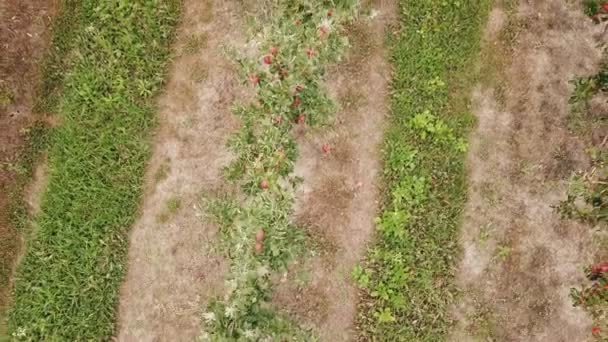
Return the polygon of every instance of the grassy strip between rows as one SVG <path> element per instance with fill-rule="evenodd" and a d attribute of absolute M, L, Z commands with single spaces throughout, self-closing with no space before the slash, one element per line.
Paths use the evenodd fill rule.
<path fill-rule="evenodd" d="M 20 249 L 20 236 L 27 236 L 30 231 L 31 224 L 27 204 L 23 196 L 26 187 L 32 178 L 37 160 L 48 144 L 48 129 L 44 123 L 36 122 L 24 132 L 25 136 L 25 145 L 20 152 L 17 163 L 13 166 L 16 174 L 15 181 L 7 190 L 9 194 L 9 202 L 6 213 L 2 213 L 0 219 L 7 220 L 6 224 L 10 225 L 8 233 L 0 242 L 0 341 L 7 339 L 6 313 L 9 297 L 9 293 L 14 265 Z"/>
<path fill-rule="evenodd" d="M 60 92 L 64 74 L 69 64 L 68 52 L 76 34 L 84 25 L 82 12 L 87 9 L 81 7 L 78 0 L 64 0 L 58 13 L 53 21 L 51 46 L 45 55 L 44 62 L 41 69 L 41 82 L 38 86 L 33 111 L 41 117 L 24 132 L 25 144 L 13 168 L 16 175 L 15 181 L 10 188 L 5 190 L 9 193 L 9 204 L 7 212 L 2 214 L 0 219 L 6 219 L 10 227 L 10 234 L 0 241 L 0 341 L 7 339 L 6 313 L 8 302 L 8 293 L 10 289 L 15 260 L 20 253 L 20 239 L 27 240 L 32 226 L 30 214 L 23 196 L 26 185 L 31 181 L 35 166 L 40 156 L 46 149 L 51 138 L 51 130 L 42 119 L 43 114 L 55 111 Z"/>
<path fill-rule="evenodd" d="M 294 202 L 294 190 L 299 182 L 293 175 L 294 163 L 297 157 L 297 146 L 291 133 L 294 126 L 316 126 L 327 123 L 335 108 L 322 84 L 325 66 L 339 59 L 347 45 L 342 25 L 351 19 L 358 0 L 287 0 L 266 1 L 257 19 L 253 18 L 251 45 L 259 47 L 257 57 L 235 56 L 243 80 L 255 89 L 255 99 L 250 104 L 237 107 L 234 112 L 242 121 L 242 128 L 230 139 L 230 147 L 236 156 L 235 161 L 226 168 L 226 176 L 238 189 L 235 194 L 226 194 L 206 200 L 208 212 L 219 222 L 222 244 L 230 262 L 226 296 L 211 303 L 204 317 L 203 340 L 224 341 L 260 341 L 297 340 L 308 341 L 314 338 L 310 334 L 275 313 L 270 304 L 273 271 L 281 270 L 304 248 L 305 230 L 294 226 L 291 219 Z"/>
<path fill-rule="evenodd" d="M 119 283 L 123 275 L 123 265 L 127 245 L 126 234 L 136 212 L 139 200 L 145 163 L 148 156 L 148 135 L 154 123 L 153 96 L 162 84 L 172 33 L 179 16 L 179 0 L 98 1 L 84 0 L 80 1 L 64 1 L 62 19 L 55 24 L 53 41 L 57 54 L 44 72 L 45 80 L 40 93 L 49 95 L 38 104 L 41 110 L 53 106 L 52 96 L 59 94 L 56 87 L 63 83 L 61 95 L 56 102 L 61 123 L 54 133 L 49 154 L 49 184 L 42 200 L 41 211 L 35 225 L 35 234 L 26 246 L 26 252 L 17 272 L 13 305 L 9 313 L 9 329 L 13 337 L 18 340 L 61 341 L 103 340 L 112 336 Z M 71 67 L 64 71 L 62 66 L 67 59 Z"/>
<path fill-rule="evenodd" d="M 448 310 L 457 293 L 454 283 L 455 264 L 459 254 L 459 228 L 466 197 L 465 153 L 467 148 L 466 137 L 475 121 L 468 106 L 482 29 L 491 5 L 491 0 L 433 1 L 400 0 L 401 31 L 393 46 L 392 57 L 394 76 L 392 87 L 392 116 L 390 128 L 386 132 L 384 151 L 384 163 L 385 195 L 381 212 L 377 220 L 378 234 L 376 244 L 371 247 L 366 261 L 354 270 L 354 275 L 364 294 L 359 306 L 358 326 L 362 340 L 411 341 L 443 341 L 452 323 Z"/>

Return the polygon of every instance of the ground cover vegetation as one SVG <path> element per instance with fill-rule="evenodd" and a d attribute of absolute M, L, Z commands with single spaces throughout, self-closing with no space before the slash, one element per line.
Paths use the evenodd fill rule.
<path fill-rule="evenodd" d="M 12 229 L 12 234 L 6 237 L 0 241 L 0 288 L 2 292 L 0 303 L 0 340 L 7 334 L 6 319 L 6 311 L 8 307 L 8 293 L 11 287 L 12 278 L 15 260 L 20 249 L 19 242 L 22 238 L 26 239 L 31 232 L 31 218 L 28 210 L 28 206 L 24 198 L 25 188 L 32 178 L 35 170 L 36 163 L 41 153 L 46 149 L 48 142 L 48 128 L 43 122 L 37 122 L 24 132 L 26 139 L 25 146 L 21 152 L 17 161 L 14 165 L 10 165 L 16 172 L 17 175 L 16 180 L 10 189 L 9 197 L 10 201 L 8 208 L 8 216 Z"/>
<path fill-rule="evenodd" d="M 21 132 L 24 136 L 25 143 L 15 162 L 1 165 L 16 173 L 16 178 L 11 187 L 2 190 L 7 191 L 9 198 L 9 204 L 5 218 L 10 222 L 10 235 L 4 237 L 0 243 L 0 340 L 7 338 L 6 313 L 8 308 L 9 294 L 12 284 L 15 262 L 21 252 L 21 241 L 27 241 L 32 230 L 31 213 L 24 197 L 27 186 L 32 180 L 36 166 L 42 154 L 46 151 L 51 136 L 52 130 L 47 121 L 56 109 L 64 72 L 68 67 L 68 59 L 66 55 L 73 40 L 74 32 L 81 28 L 83 23 L 82 9 L 74 0 L 65 0 L 60 5 L 61 9 L 53 21 L 53 34 L 51 47 L 46 53 L 41 70 L 42 75 L 40 84 L 36 85 L 36 94 L 32 110 L 36 114 L 35 122 Z M 0 90 L 0 94 L 8 96 L 0 96 L 0 106 L 7 105 L 13 101 L 12 97 Z"/>
<path fill-rule="evenodd" d="M 362 290 L 362 298 L 359 305 L 358 326 L 361 340 L 437 341 L 445 339 L 451 325 L 449 308 L 458 292 L 454 284 L 455 265 L 459 250 L 458 240 L 461 217 L 466 198 L 465 153 L 467 149 L 466 136 L 475 122 L 468 104 L 474 79 L 471 69 L 479 49 L 482 28 L 490 8 L 491 1 L 446 1 L 442 2 L 402 0 L 400 4 L 400 29 L 396 38 L 391 41 L 394 70 L 392 88 L 392 115 L 384 144 L 384 196 L 377 220 L 377 237 L 364 262 L 354 270 L 353 275 Z"/>
<path fill-rule="evenodd" d="M 170 0 L 136 1 L 62 1 L 62 13 L 54 25 L 51 54 L 43 72 L 43 81 L 37 106 L 40 110 L 57 109 L 59 125 L 50 136 L 48 187 L 42 199 L 40 213 L 35 220 L 34 233 L 27 245 L 25 254 L 17 271 L 12 307 L 9 313 L 9 330 L 15 340 L 102 340 L 110 338 L 113 333 L 119 282 L 122 278 L 128 228 L 133 221 L 139 201 L 145 165 L 148 155 L 148 136 L 154 124 L 154 96 L 161 86 L 173 31 L 179 16 L 179 2 Z"/>

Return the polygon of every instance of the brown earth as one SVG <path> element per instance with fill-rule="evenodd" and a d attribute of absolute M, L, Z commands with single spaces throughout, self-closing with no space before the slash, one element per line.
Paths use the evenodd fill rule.
<path fill-rule="evenodd" d="M 585 280 L 582 268 L 591 262 L 594 252 L 590 229 L 572 221 L 562 221 L 554 208 L 565 196 L 567 178 L 573 170 L 583 169 L 587 163 L 582 142 L 568 130 L 569 98 L 573 88 L 569 80 L 596 73 L 601 57 L 598 35 L 601 29 L 584 16 L 578 2 L 537 0 L 521 1 L 511 12 L 498 5 L 493 11 L 486 31 L 483 63 L 493 62 L 495 78 L 478 85 L 473 94 L 473 109 L 480 123 L 471 137 L 471 147 L 468 160 L 469 178 L 469 199 L 465 213 L 461 239 L 464 251 L 458 274 L 459 282 L 464 290 L 462 301 L 454 310 L 457 325 L 450 340 L 457 341 L 585 341 L 591 338 L 591 320 L 583 310 L 573 307 L 568 291 Z"/>
<path fill-rule="evenodd" d="M 14 167 L 18 161 L 26 141 L 25 132 L 37 118 L 32 111 L 36 86 L 39 80 L 39 65 L 49 44 L 51 19 L 57 8 L 57 0 L 9 0 L 0 2 L 0 147 L 0 312 L 5 304 L 10 276 L 21 244 L 19 233 L 10 224 L 10 209 L 12 201 L 16 200 L 11 197 L 19 174 Z"/>
<path fill-rule="evenodd" d="M 176 52 L 165 90 L 159 101 L 159 127 L 154 142 L 154 150 L 147 173 L 145 190 L 140 215 L 131 232 L 127 274 L 121 289 L 116 339 L 120 341 L 194 341 L 200 335 L 200 315 L 209 299 L 221 294 L 225 264 L 213 249 L 218 228 L 202 218 L 197 207 L 202 195 L 217 190 L 222 184 L 222 168 L 228 164 L 231 157 L 226 146 L 227 139 L 238 126 L 229 109 L 235 101 L 247 95 L 223 50 L 224 45 L 237 46 L 245 42 L 241 29 L 243 12 L 240 1 L 206 0 L 186 0 L 183 4 L 182 22 L 179 28 Z"/>
<path fill-rule="evenodd" d="M 396 1 L 377 0 L 368 2 L 369 15 L 363 15 L 347 30 L 353 45 L 346 60 L 329 71 L 327 76 L 329 91 L 341 106 L 333 126 L 327 129 L 299 132 L 297 139 L 300 153 L 295 168 L 295 174 L 303 178 L 304 182 L 296 195 L 296 221 L 307 227 L 319 246 L 318 253 L 286 273 L 277 286 L 274 303 L 292 315 L 302 325 L 312 329 L 322 341 L 343 341 L 356 339 L 355 325 L 357 294 L 351 275 L 353 268 L 363 257 L 374 232 L 374 218 L 377 212 L 381 164 L 379 160 L 380 145 L 383 136 L 385 119 L 388 114 L 388 84 L 391 75 L 384 43 L 387 31 L 397 12 Z M 331 144 L 331 153 L 325 154 L 322 150 L 322 144 Z"/>

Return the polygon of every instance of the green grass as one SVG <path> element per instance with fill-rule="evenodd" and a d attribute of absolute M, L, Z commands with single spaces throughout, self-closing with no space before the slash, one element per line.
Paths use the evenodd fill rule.
<path fill-rule="evenodd" d="M 452 324 L 449 309 L 458 291 L 454 283 L 455 263 L 459 255 L 458 237 L 462 213 L 466 198 L 465 152 L 467 135 L 474 123 L 469 107 L 469 100 L 481 37 L 481 31 L 491 5 L 491 0 L 434 1 L 400 0 L 401 28 L 399 36 L 393 41 L 392 58 L 394 69 L 392 88 L 392 118 L 385 137 L 384 152 L 384 178 L 385 186 L 382 210 L 377 220 L 378 234 L 365 262 L 355 269 L 354 275 L 364 294 L 359 306 L 358 326 L 362 340 L 410 341 L 443 341 Z"/>
<path fill-rule="evenodd" d="M 14 98 L 14 95 L 11 90 L 6 84 L 2 83 L 1 85 L 0 83 L 0 107 L 9 106 L 7 105 L 11 104 Z"/>
<path fill-rule="evenodd" d="M 157 222 L 161 223 L 165 223 L 174 216 L 175 216 L 181 207 L 182 203 L 180 198 L 175 197 L 170 199 L 169 199 L 165 205 L 165 209 L 157 216 Z"/>
<path fill-rule="evenodd" d="M 34 173 L 36 162 L 42 152 L 46 149 L 50 135 L 47 127 L 41 122 L 35 122 L 25 133 L 25 147 L 21 150 L 17 163 L 12 166 L 16 177 L 14 182 L 7 188 L 2 190 L 9 192 L 9 202 L 6 212 L 1 214 L 0 218 L 7 226 L 7 234 L 3 234 L 0 243 L 0 342 L 7 335 L 6 316 L 6 311 L 8 303 L 8 297 L 15 260 L 19 254 L 20 246 L 20 237 L 27 237 L 31 230 L 30 215 L 23 194 L 27 185 L 31 180 Z"/>
<path fill-rule="evenodd" d="M 145 164 L 149 154 L 148 134 L 154 123 L 153 96 L 162 84 L 173 29 L 178 20 L 179 2 L 174 0 L 136 1 L 102 1 L 64 1 L 62 19 L 55 25 L 53 42 L 58 49 L 64 38 L 68 43 L 56 54 L 69 61 L 69 70 L 48 69 L 44 74 L 50 94 L 55 93 L 58 84 L 63 85 L 57 107 L 62 123 L 54 133 L 49 155 L 49 183 L 41 204 L 41 211 L 35 225 L 35 234 L 26 246 L 26 252 L 17 272 L 13 306 L 9 313 L 9 331 L 18 340 L 61 341 L 106 340 L 113 334 L 119 283 L 123 275 L 123 266 L 127 245 L 127 231 L 134 219 L 139 201 Z M 73 26 L 72 18 L 86 24 Z"/>
<path fill-rule="evenodd" d="M 23 133 L 26 135 L 25 146 L 18 156 L 16 164 L 11 166 L 16 176 L 15 182 L 9 188 L 1 190 L 10 194 L 8 211 L 0 216 L 0 220 L 7 220 L 8 234 L 2 236 L 0 243 L 0 341 L 8 338 L 6 316 L 8 293 L 10 289 L 14 263 L 20 252 L 20 239 L 27 239 L 32 227 L 31 217 L 23 197 L 25 187 L 31 180 L 35 165 L 40 155 L 47 147 L 51 134 L 51 130 L 44 121 L 37 121 Z M 82 12 L 93 9 L 81 5 L 79 0 L 64 0 L 60 5 L 60 9 L 53 21 L 52 32 L 52 43 L 45 56 L 41 71 L 41 82 L 37 86 L 34 100 L 33 113 L 42 114 L 55 111 L 60 97 L 65 71 L 68 67 L 70 59 L 68 53 L 73 45 L 77 31 L 82 29 L 85 22 Z M 13 95 L 8 88 L 0 88 L 0 106 L 9 104 L 13 99 Z"/>
<path fill-rule="evenodd" d="M 80 33 L 92 18 L 84 14 L 94 10 L 95 3 L 90 1 L 84 2 L 77 0 L 64 0 L 59 3 L 60 7 L 57 16 L 53 19 L 51 45 L 46 54 L 44 62 L 41 69 L 41 81 L 37 88 L 36 96 L 34 106 L 34 111 L 39 113 L 50 112 L 55 112 L 62 94 L 62 89 L 65 76 L 76 56 L 76 50 L 74 50 L 79 31 Z"/>
<path fill-rule="evenodd" d="M 606 1 L 596 0 L 583 0 L 584 13 L 589 16 L 592 16 L 598 13 L 602 5 Z"/>

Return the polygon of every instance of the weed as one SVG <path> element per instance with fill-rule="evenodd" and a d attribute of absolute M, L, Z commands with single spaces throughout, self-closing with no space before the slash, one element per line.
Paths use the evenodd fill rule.
<path fill-rule="evenodd" d="M 490 308 L 482 303 L 476 303 L 476 308 L 474 312 L 469 315 L 468 320 L 470 322 L 467 328 L 470 333 L 477 338 L 478 341 L 493 341 L 493 338 L 496 324 L 494 315 Z"/>
<path fill-rule="evenodd" d="M 563 218 L 575 218 L 595 224 L 608 221 L 608 150 L 601 147 L 594 147 L 589 150 L 593 166 L 589 171 L 576 173 L 571 177 L 566 200 L 562 201 L 557 208 Z"/>
<path fill-rule="evenodd" d="M 9 330 L 15 340 L 59 341 L 106 340 L 112 337 L 119 285 L 122 278 L 128 228 L 136 216 L 148 152 L 148 134 L 154 121 L 152 97 L 161 86 L 173 28 L 178 18 L 178 2 L 170 0 L 146 1 L 78 1 L 64 0 L 61 14 L 53 29 L 53 45 L 55 49 L 43 74 L 40 108 L 56 107 L 52 104 L 59 83 L 63 84 L 58 108 L 62 123 L 54 132 L 48 160 L 50 172 L 47 190 L 42 199 L 40 213 L 36 220 L 36 234 L 26 245 L 26 252 L 17 270 L 13 305 L 9 313 Z"/>
<path fill-rule="evenodd" d="M 392 58 L 394 67 L 391 123 L 385 135 L 384 154 L 384 171 L 385 189 L 382 211 L 377 220 L 378 234 L 375 245 L 370 249 L 366 260 L 355 272 L 355 277 L 364 294 L 359 306 L 358 325 L 361 340 L 437 341 L 445 339 L 451 324 L 449 308 L 456 293 L 453 277 L 454 261 L 459 249 L 457 237 L 466 194 L 464 158 L 467 145 L 464 139 L 474 121 L 468 110 L 469 102 L 462 99 L 470 94 L 472 83 L 470 70 L 478 51 L 482 27 L 489 11 L 491 1 L 473 1 L 443 2 L 400 0 L 402 17 L 400 34 L 393 43 Z"/>
<path fill-rule="evenodd" d="M 310 271 L 306 270 L 301 270 L 296 273 L 295 277 L 295 281 L 296 285 L 300 288 L 305 288 L 309 283 L 310 285 L 311 277 Z"/>
<path fill-rule="evenodd" d="M 478 240 L 480 243 L 485 244 L 489 239 L 490 238 L 493 227 L 492 223 L 489 223 L 484 226 L 480 228 L 480 230 Z"/>
<path fill-rule="evenodd" d="M 178 197 L 173 197 L 166 202 L 165 208 L 162 212 L 158 214 L 157 218 L 157 222 L 161 223 L 165 223 L 177 213 L 181 207 L 181 199 L 177 198 Z"/>
<path fill-rule="evenodd" d="M 352 273 L 352 275 L 355 280 L 359 288 L 365 289 L 368 288 L 369 284 L 370 284 L 371 278 L 372 273 L 371 270 L 362 268 L 361 266 L 357 265 L 354 269 Z"/>
<path fill-rule="evenodd" d="M 171 170 L 171 168 L 170 159 L 167 158 L 160 166 L 154 174 L 154 179 L 155 183 L 159 183 L 167 178 Z"/>
<path fill-rule="evenodd" d="M 53 19 L 51 45 L 47 52 L 41 73 L 41 82 L 37 89 L 34 107 L 34 111 L 39 113 L 50 112 L 55 112 L 61 97 L 66 70 L 70 70 L 77 56 L 75 49 L 78 43 L 78 34 L 84 30 L 90 23 L 92 17 L 85 15 L 94 10 L 95 5 L 92 1 L 62 0 L 60 3 L 60 9 L 57 16 Z"/>
<path fill-rule="evenodd" d="M 592 78 L 582 78 L 573 81 L 574 87 L 574 91 L 570 99 L 570 104 L 577 104 L 581 103 L 585 105 L 585 108 L 588 108 L 588 102 L 597 91 L 597 86 L 595 80 Z"/>
<path fill-rule="evenodd" d="M 594 97 L 600 93 L 606 93 L 608 90 L 608 61 L 604 61 L 598 73 L 591 76 L 578 78 L 570 82 L 574 85 L 574 90 L 569 100 L 571 107 L 569 119 L 569 123 L 570 129 L 582 135 L 587 134 L 593 126 L 602 125 L 602 117 L 596 117 L 592 111 L 590 102 Z"/>
<path fill-rule="evenodd" d="M 11 104 L 14 98 L 14 95 L 11 89 L 3 82 L 1 82 L 0 85 L 0 107 L 5 107 Z"/>
<path fill-rule="evenodd" d="M 207 41 L 207 36 L 204 34 L 193 34 L 188 37 L 183 50 L 185 54 L 193 54 L 199 52 L 201 49 L 206 47 Z"/>
<path fill-rule="evenodd" d="M 501 262 L 504 262 L 510 255 L 512 250 L 510 246 L 504 245 L 498 245 L 497 248 L 496 253 L 493 259 Z"/>
<path fill-rule="evenodd" d="M 584 0 L 583 3 L 583 11 L 586 15 L 591 17 L 594 16 L 599 13 L 602 6 L 607 2 L 603 0 Z"/>
<path fill-rule="evenodd" d="M 191 72 L 190 72 L 192 80 L 197 83 L 199 83 L 205 81 L 208 77 L 209 71 L 207 65 L 201 62 L 197 62 L 197 63 L 193 65 Z"/>
<path fill-rule="evenodd" d="M 340 102 L 342 108 L 347 111 L 352 111 L 356 110 L 364 104 L 365 98 L 364 94 L 361 93 L 355 89 L 351 88 L 341 97 Z"/>

